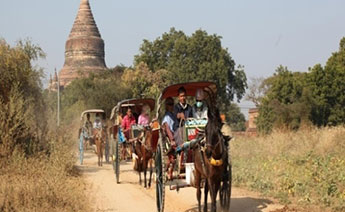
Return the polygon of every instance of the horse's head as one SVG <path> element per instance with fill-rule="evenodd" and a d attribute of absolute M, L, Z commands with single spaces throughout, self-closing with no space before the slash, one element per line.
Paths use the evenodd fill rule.
<path fill-rule="evenodd" d="M 223 153 L 224 149 L 224 145 L 223 136 L 221 132 L 222 122 L 220 116 L 219 110 L 215 104 L 216 100 L 215 96 L 211 93 L 207 102 L 208 108 L 208 122 L 205 129 L 206 137 L 206 148 L 207 146 L 206 152 L 207 156 L 211 157 L 211 155 L 214 157 L 220 157 Z"/>
<path fill-rule="evenodd" d="M 97 140 L 105 141 L 105 136 L 106 138 L 105 134 L 105 130 L 102 128 L 100 129 L 96 129 L 94 132 L 94 138 Z"/>

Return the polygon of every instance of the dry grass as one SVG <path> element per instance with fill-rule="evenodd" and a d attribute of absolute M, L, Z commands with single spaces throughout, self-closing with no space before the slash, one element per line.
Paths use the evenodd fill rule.
<path fill-rule="evenodd" d="M 75 148 L 74 143 L 64 140 L 56 141 L 50 143 L 50 154 L 43 153 L 27 159 L 21 153 L 15 153 L 7 163 L 2 163 L 0 170 L 0 211 L 61 211 L 90 211 L 90 205 L 85 192 L 86 185 L 79 175 L 78 171 L 74 167 L 76 159 L 74 152 Z"/>
<path fill-rule="evenodd" d="M 287 203 L 294 202 L 300 205 L 307 206 L 316 205 L 326 210 L 341 211 L 345 211 L 345 138 L 344 140 L 345 131 L 344 127 L 318 129 L 312 128 L 303 129 L 297 132 L 283 132 L 275 131 L 269 136 L 253 138 L 239 137 L 232 141 L 233 171 L 233 177 L 235 185 L 245 186 L 263 193 L 277 198 L 283 203 Z"/>

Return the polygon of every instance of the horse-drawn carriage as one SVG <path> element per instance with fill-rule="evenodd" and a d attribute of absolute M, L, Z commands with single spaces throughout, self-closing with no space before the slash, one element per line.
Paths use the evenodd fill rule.
<path fill-rule="evenodd" d="M 158 133 L 157 129 L 152 129 L 152 126 L 142 126 L 137 124 L 140 115 L 144 106 L 149 107 L 150 111 L 153 111 L 155 107 L 155 100 L 147 98 L 148 99 L 127 99 L 120 102 L 112 109 L 110 120 L 114 123 L 111 131 L 111 148 L 113 157 L 113 166 L 116 177 L 117 184 L 120 182 L 120 167 L 121 155 L 123 155 L 121 159 L 125 159 L 127 149 L 123 149 L 124 148 L 129 148 L 131 153 L 133 153 L 134 157 L 134 169 L 139 170 L 140 181 L 141 183 L 141 177 L 140 172 L 144 170 L 145 184 L 146 187 L 146 170 L 148 161 L 153 155 L 154 150 L 150 147 L 152 147 L 151 143 L 152 137 L 157 137 L 155 140 L 158 141 Z M 122 115 L 126 113 L 130 108 L 135 120 L 135 124 L 131 125 L 128 134 L 124 137 L 123 130 L 120 124 L 122 117 Z M 157 144 L 152 145 L 157 147 Z M 122 143 L 122 150 L 120 145 L 121 145 Z M 151 180 L 151 173 L 150 178 Z"/>
<path fill-rule="evenodd" d="M 207 111 L 208 120 L 186 119 L 183 127 L 179 128 L 182 133 L 183 143 L 173 150 L 169 138 L 163 128 L 159 130 L 159 137 L 155 155 L 156 183 L 156 200 L 158 212 L 164 212 L 165 196 L 165 189 L 167 185 L 172 190 L 179 190 L 180 188 L 193 186 L 197 188 L 197 193 L 199 212 L 201 208 L 200 200 L 201 196 L 201 188 L 203 185 L 205 192 L 205 211 L 207 211 L 207 196 L 208 190 L 210 190 L 212 203 L 212 211 L 216 211 L 216 200 L 218 190 L 220 195 L 220 202 L 222 209 L 228 211 L 230 207 L 231 185 L 231 164 L 229 138 L 220 133 L 222 125 L 219 115 L 219 111 L 216 105 L 216 84 L 209 82 L 193 82 L 173 85 L 164 89 L 157 101 L 157 107 L 156 116 L 161 124 L 164 114 L 162 110 L 165 100 L 172 97 L 177 97 L 179 88 L 183 87 L 186 92 L 185 94 L 188 98 L 194 96 L 198 90 L 202 89 L 206 95 Z M 172 168 L 173 174 L 168 173 L 169 168 Z M 175 161 L 173 164 L 171 160 Z"/>
<path fill-rule="evenodd" d="M 84 151 L 87 150 L 87 147 L 92 145 L 95 144 L 95 138 L 96 140 L 100 140 L 101 144 L 105 142 L 105 136 L 103 126 L 103 122 L 102 117 L 105 117 L 105 113 L 104 110 L 100 109 L 91 109 L 89 110 L 83 111 L 80 118 L 80 126 L 78 135 L 79 141 L 80 165 L 84 163 L 83 162 Z M 96 125 L 94 127 L 92 121 L 90 120 L 95 120 Z M 103 136 L 98 136 L 98 135 L 102 135 Z M 99 152 L 98 150 L 95 151 Z"/>

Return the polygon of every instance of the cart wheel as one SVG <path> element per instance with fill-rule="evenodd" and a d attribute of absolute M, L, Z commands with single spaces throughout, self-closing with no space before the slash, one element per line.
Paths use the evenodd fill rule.
<path fill-rule="evenodd" d="M 81 134 L 79 140 L 79 153 L 80 161 L 80 165 L 83 165 L 84 149 L 84 139 L 82 133 Z"/>
<path fill-rule="evenodd" d="M 230 156 L 230 142 L 227 147 L 227 161 L 226 170 L 221 184 L 220 195 L 220 201 L 221 207 L 223 210 L 224 211 L 229 211 L 230 207 L 231 195 L 232 175 L 231 154 Z"/>
<path fill-rule="evenodd" d="M 164 159 L 164 154 L 161 136 L 160 135 L 158 147 L 157 149 L 155 161 L 156 177 L 156 196 L 157 210 L 158 212 L 162 212 L 164 211 L 165 195 L 165 175 L 166 175 L 165 171 L 165 167 L 166 165 Z"/>
<path fill-rule="evenodd" d="M 120 173 L 120 161 L 119 146 L 119 141 L 117 138 L 115 141 L 115 159 L 114 161 L 115 165 L 115 169 L 116 181 L 118 185 L 120 181 L 120 179 L 119 181 Z"/>

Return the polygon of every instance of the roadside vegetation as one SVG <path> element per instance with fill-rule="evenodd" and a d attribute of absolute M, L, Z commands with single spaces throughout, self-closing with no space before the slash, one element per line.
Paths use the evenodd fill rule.
<path fill-rule="evenodd" d="M 0 155 L 0 211 L 90 211 L 89 201 L 85 193 L 86 186 L 75 167 L 76 156 L 75 154 L 76 146 L 68 130 L 54 127 L 51 120 L 56 115 L 47 110 L 47 102 L 44 96 L 41 81 L 43 71 L 32 64 L 39 58 L 45 57 L 41 48 L 28 41 L 19 41 L 16 46 L 12 47 L 3 40 L 0 40 Z"/>
<path fill-rule="evenodd" d="M 293 203 L 303 207 L 309 207 L 309 211 L 315 211 L 312 207 L 321 208 L 321 211 L 345 211 L 345 144 L 344 139 L 345 127 L 337 127 L 320 129 L 316 128 L 302 129 L 296 132 L 290 131 L 279 132 L 274 130 L 270 135 L 257 137 L 238 137 L 231 141 L 233 168 L 233 181 L 235 186 L 243 186 L 262 193 L 265 195 L 274 197 L 284 204 Z"/>

